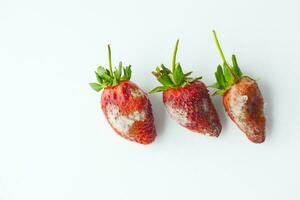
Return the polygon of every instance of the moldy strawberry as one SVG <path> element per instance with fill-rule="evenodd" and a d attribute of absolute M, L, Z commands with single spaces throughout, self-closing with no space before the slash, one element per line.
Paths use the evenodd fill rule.
<path fill-rule="evenodd" d="M 206 85 L 200 81 L 201 77 L 193 78 L 190 76 L 193 72 L 184 73 L 180 64 L 176 62 L 176 56 L 179 42 L 177 39 L 173 55 L 172 66 L 172 70 L 169 69 L 162 64 L 160 67 L 157 67 L 153 74 L 162 85 L 153 89 L 150 93 L 159 92 L 163 92 L 163 101 L 167 111 L 180 125 L 192 131 L 204 134 L 206 135 L 218 137 L 221 131 L 221 124 L 218 115 L 209 95 Z"/>
<path fill-rule="evenodd" d="M 97 93 L 103 89 L 101 100 L 101 107 L 104 114 L 111 127 L 122 137 L 131 141 L 143 144 L 148 144 L 154 141 L 156 136 L 156 132 L 152 110 L 150 101 L 146 93 L 137 86 L 137 85 L 130 81 L 131 75 L 131 65 L 123 67 L 121 61 L 118 66 L 113 72 L 112 68 L 111 57 L 111 50 L 108 44 L 108 55 L 109 69 L 106 69 L 100 65 L 95 73 L 98 81 L 97 83 L 90 83 L 90 85 Z"/>
<path fill-rule="evenodd" d="M 263 97 L 255 80 L 243 74 L 240 69 L 237 63 L 236 56 L 232 54 L 232 66 L 230 66 L 226 60 L 217 38 L 216 32 L 213 30 L 214 39 L 218 49 L 223 61 L 223 68 L 220 64 L 217 68 L 215 75 L 217 81 L 218 82 L 211 86 L 218 89 L 215 93 L 223 96 L 223 104 L 226 111 L 229 116 L 240 129 L 245 133 L 249 140 L 255 143 L 260 143 L 264 142 L 265 138 L 265 134 L 266 120 L 264 114 L 264 102 Z"/>

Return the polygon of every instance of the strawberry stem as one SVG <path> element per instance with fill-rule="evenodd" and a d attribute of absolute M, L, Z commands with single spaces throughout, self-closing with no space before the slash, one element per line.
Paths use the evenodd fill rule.
<path fill-rule="evenodd" d="M 108 46 L 108 55 L 109 69 L 111 76 L 113 77 L 112 65 L 111 60 L 111 49 L 109 43 Z"/>
<path fill-rule="evenodd" d="M 178 48 L 179 40 L 180 39 L 177 39 L 174 51 L 173 55 L 172 66 L 172 72 L 174 72 L 176 64 L 176 57 Z"/>
<path fill-rule="evenodd" d="M 215 31 L 214 29 L 213 32 L 214 40 L 219 52 L 224 63 L 228 65 L 226 59 L 222 50 Z"/>

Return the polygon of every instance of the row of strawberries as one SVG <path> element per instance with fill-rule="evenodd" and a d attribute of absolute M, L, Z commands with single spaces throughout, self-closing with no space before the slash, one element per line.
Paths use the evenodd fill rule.
<path fill-rule="evenodd" d="M 146 93 L 140 89 L 137 85 L 130 81 L 131 75 L 131 65 L 123 67 L 121 61 L 118 67 L 113 71 L 112 67 L 110 46 L 108 44 L 108 55 L 109 69 L 99 66 L 96 72 L 98 83 L 90 83 L 91 87 L 98 92 L 103 89 L 101 101 L 101 106 L 105 116 L 112 128 L 123 138 L 143 144 L 148 144 L 154 141 L 156 134 L 153 115 L 150 101 Z M 150 93 L 163 92 L 163 101 L 167 111 L 178 123 L 189 130 L 211 136 L 218 137 L 222 128 L 218 114 L 212 102 L 206 85 L 200 81 L 201 77 L 191 78 L 192 72 L 184 73 L 179 62 L 176 62 L 176 58 L 179 41 L 177 39 L 172 61 L 172 68 L 170 69 L 162 65 L 156 68 L 153 74 L 162 85 L 153 89 Z M 255 80 L 243 74 L 238 65 L 235 55 L 232 55 L 232 66 L 227 62 L 221 48 L 215 32 L 213 31 L 215 42 L 224 63 L 218 66 L 215 73 L 216 83 L 210 86 L 217 89 L 215 93 L 223 96 L 223 103 L 225 110 L 234 123 L 243 131 L 250 141 L 257 143 L 262 143 L 265 139 L 265 132 L 266 120 L 264 114 L 264 101 L 261 93 Z"/>

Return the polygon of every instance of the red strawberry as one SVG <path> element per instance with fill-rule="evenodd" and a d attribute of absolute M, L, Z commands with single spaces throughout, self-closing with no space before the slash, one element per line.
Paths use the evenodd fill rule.
<path fill-rule="evenodd" d="M 177 40 L 174 52 L 173 58 L 173 62 L 172 71 L 167 68 L 162 64 L 161 67 L 157 67 L 155 72 L 152 73 L 157 77 L 157 80 L 163 85 L 153 89 L 150 93 L 158 92 L 163 91 L 163 101 L 168 112 L 179 124 L 195 132 L 198 132 L 207 135 L 214 136 L 218 137 L 221 131 L 221 124 L 218 115 L 209 95 L 207 88 L 203 82 L 199 81 L 202 77 L 193 78 L 189 77 L 192 72 L 187 73 L 183 73 L 180 63 L 176 63 L 176 57 L 178 46 L 179 41 Z"/>
<path fill-rule="evenodd" d="M 219 43 L 216 34 L 213 30 L 215 41 L 219 51 L 224 63 L 222 68 L 220 64 L 215 74 L 217 83 L 212 86 L 220 90 L 216 91 L 216 93 L 224 96 L 223 97 L 223 104 L 226 111 L 230 117 L 237 125 L 246 135 L 248 139 L 255 143 L 260 143 L 264 142 L 265 138 L 265 132 L 266 120 L 264 114 L 264 101 L 261 93 L 255 80 L 254 80 L 247 76 L 243 75 L 237 63 L 235 55 L 232 55 L 232 60 L 233 66 L 231 67 L 226 60 Z"/>
<path fill-rule="evenodd" d="M 95 73 L 98 81 L 98 83 L 90 83 L 91 87 L 98 92 L 103 89 L 104 89 L 102 94 L 101 103 L 102 110 L 111 127 L 121 136 L 126 139 L 143 144 L 148 144 L 154 141 L 156 134 L 151 104 L 146 93 L 141 90 L 137 85 L 130 81 L 131 75 L 131 65 L 123 68 L 121 61 L 118 68 L 114 71 L 112 70 L 110 46 L 108 44 L 109 60 L 109 70 L 100 66 Z"/>

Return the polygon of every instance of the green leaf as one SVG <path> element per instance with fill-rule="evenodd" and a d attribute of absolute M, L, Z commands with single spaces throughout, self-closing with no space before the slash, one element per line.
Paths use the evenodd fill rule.
<path fill-rule="evenodd" d="M 155 70 L 156 73 L 159 74 L 161 70 L 159 66 L 157 66 Z"/>
<path fill-rule="evenodd" d="M 242 73 L 238 65 L 236 58 L 237 57 L 233 54 L 232 56 L 233 70 L 239 78 L 242 76 Z"/>
<path fill-rule="evenodd" d="M 131 76 L 131 65 L 128 66 L 124 68 L 123 69 L 123 77 L 122 75 L 121 80 L 130 80 Z"/>
<path fill-rule="evenodd" d="M 131 65 L 130 65 L 126 67 L 127 75 L 127 80 L 130 80 L 132 72 L 131 69 Z"/>
<path fill-rule="evenodd" d="M 181 67 L 180 63 L 177 63 L 174 70 L 173 75 L 174 81 L 177 86 L 181 85 L 184 79 L 184 77 L 185 77 Z"/>
<path fill-rule="evenodd" d="M 119 81 L 121 77 L 122 73 L 122 63 L 120 62 L 118 67 L 114 72 L 114 76 L 116 79 L 116 81 Z"/>
<path fill-rule="evenodd" d="M 224 77 L 226 81 L 226 86 L 231 85 L 233 84 L 235 79 L 234 76 L 234 75 L 231 71 L 230 67 L 225 63 L 224 64 Z"/>
<path fill-rule="evenodd" d="M 112 85 L 114 86 L 118 85 L 118 81 L 115 76 L 112 81 Z"/>
<path fill-rule="evenodd" d="M 100 92 L 98 91 L 102 90 L 103 87 L 99 84 L 97 83 L 91 83 L 88 85 L 90 85 L 92 89 L 93 89 L 97 92 Z"/>
<path fill-rule="evenodd" d="M 106 73 L 106 69 L 104 67 L 100 66 L 97 68 L 97 72 L 99 76 L 102 76 L 102 74 Z"/>
<path fill-rule="evenodd" d="M 185 77 L 187 77 L 192 74 L 192 71 L 189 72 L 184 74 Z"/>
<path fill-rule="evenodd" d="M 218 83 L 217 82 L 213 84 L 208 86 L 208 87 L 213 88 L 220 89 L 220 87 Z"/>
<path fill-rule="evenodd" d="M 103 83 L 103 80 L 102 79 L 96 71 L 95 72 L 95 73 L 97 80 L 99 83 Z"/>
<path fill-rule="evenodd" d="M 122 75 L 121 80 L 127 80 L 127 72 L 125 68 L 123 68 L 123 77 Z"/>
<path fill-rule="evenodd" d="M 166 90 L 170 87 L 164 86 L 159 86 L 155 88 L 150 91 L 151 95 L 153 93 L 161 92 Z"/>
<path fill-rule="evenodd" d="M 106 82 L 112 81 L 111 80 L 110 72 L 106 69 L 101 66 L 100 65 L 97 69 L 96 73 L 97 75 L 97 80 L 100 82 L 98 79 L 98 75 L 102 80 L 102 83 L 105 79 Z"/>
<path fill-rule="evenodd" d="M 215 72 L 215 76 L 218 83 L 221 89 L 224 89 L 226 86 L 225 78 L 223 74 L 223 71 L 221 66 L 220 64 L 217 68 L 217 72 Z"/>
<path fill-rule="evenodd" d="M 217 93 L 215 94 L 222 95 L 224 94 L 226 90 L 219 90 L 215 92 Z"/>
<path fill-rule="evenodd" d="M 174 80 L 173 75 L 173 73 L 168 74 L 169 77 L 173 83 L 174 84 L 175 84 L 173 80 Z"/>
<path fill-rule="evenodd" d="M 118 65 L 117 73 L 115 75 L 118 81 L 119 81 L 122 75 L 122 62 L 119 62 L 119 67 Z"/>
<path fill-rule="evenodd" d="M 120 74 L 118 70 L 115 70 L 114 73 L 114 80 L 115 78 L 118 82 L 120 79 Z"/>
<path fill-rule="evenodd" d="M 121 75 L 122 73 L 122 62 L 120 60 L 119 64 L 118 69 Z"/>
<path fill-rule="evenodd" d="M 192 80 L 192 83 L 194 81 L 201 80 L 202 79 L 202 75 L 201 77 L 197 77 Z"/>
<path fill-rule="evenodd" d="M 196 77 L 196 78 L 189 76 L 193 73 L 192 72 L 184 73 L 180 64 L 180 63 L 176 62 L 176 56 L 178 47 L 179 39 L 178 41 L 177 39 L 175 48 L 173 53 L 172 64 L 172 70 L 166 67 L 162 64 L 158 67 L 156 67 L 155 71 L 151 73 L 158 79 L 158 81 L 163 85 L 153 89 L 150 93 L 158 92 L 166 90 L 169 88 L 180 88 L 184 87 L 191 82 L 201 79 L 203 77 Z"/>
<path fill-rule="evenodd" d="M 129 80 L 131 77 L 131 66 L 124 67 L 122 66 L 122 62 L 119 62 L 119 65 L 113 68 L 115 69 L 113 70 L 112 71 L 113 67 L 111 60 L 111 52 L 110 45 L 108 45 L 108 64 L 109 64 L 108 68 L 105 68 L 101 66 L 98 67 L 95 74 L 96 74 L 96 76 L 98 83 L 92 83 L 90 84 L 92 88 L 98 91 L 99 90 L 109 86 L 118 85 L 121 79 L 122 80 Z"/>
<path fill-rule="evenodd" d="M 167 75 L 169 74 L 164 73 L 159 77 L 157 79 L 162 85 L 167 86 L 172 86 L 173 84 L 173 83 L 169 76 Z"/>
<path fill-rule="evenodd" d="M 107 82 L 111 82 L 112 78 L 111 76 L 106 73 L 108 72 L 103 73 L 102 75 L 100 75 L 102 79 L 103 79 Z"/>
<path fill-rule="evenodd" d="M 171 72 L 172 71 L 167 68 L 162 64 L 161 63 L 161 67 L 163 71 L 163 72 L 168 74 L 171 73 Z"/>
<path fill-rule="evenodd" d="M 193 82 L 194 78 L 190 77 L 185 77 L 186 82 Z"/>

